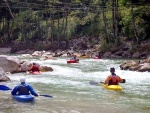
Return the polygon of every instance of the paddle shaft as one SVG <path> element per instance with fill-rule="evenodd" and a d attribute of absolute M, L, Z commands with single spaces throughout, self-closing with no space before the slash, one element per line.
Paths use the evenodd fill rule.
<path fill-rule="evenodd" d="M 121 79 L 123 80 L 119 83 L 125 83 L 127 81 L 125 79 Z M 99 82 L 105 84 L 107 83 L 104 82 Z"/>
<path fill-rule="evenodd" d="M 41 94 L 38 96 L 50 97 L 48 98 L 53 98 L 53 96 L 45 94 Z"/>
<path fill-rule="evenodd" d="M 92 85 L 96 85 L 100 83 L 104 84 L 108 84 L 107 83 L 101 82 L 90 81 L 89 83 Z M 127 81 L 125 79 L 121 79 L 123 80 L 119 83 L 125 83 Z"/>

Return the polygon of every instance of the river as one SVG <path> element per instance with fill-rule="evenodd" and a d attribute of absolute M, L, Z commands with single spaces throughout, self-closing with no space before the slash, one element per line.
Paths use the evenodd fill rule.
<path fill-rule="evenodd" d="M 40 75 L 29 75 L 25 73 L 21 73 L 13 74 L 9 76 L 11 78 L 11 82 L 5 83 L 6 86 L 12 88 L 19 84 L 19 80 L 21 77 L 25 77 L 27 82 L 33 86 L 36 92 L 43 94 L 48 94 L 53 96 L 53 98 L 44 97 L 40 96 L 41 97 L 35 97 L 35 102 L 24 103 L 18 102 L 14 100 L 10 94 L 10 91 L 0 91 L 0 113 L 150 113 L 150 72 L 139 72 L 120 70 L 119 66 L 124 60 L 100 59 L 80 59 L 78 64 L 66 64 L 66 58 L 59 58 L 56 60 L 45 60 L 45 61 L 37 59 L 33 59 L 25 58 L 18 56 L 20 58 L 24 60 L 40 63 L 38 64 L 43 65 L 51 66 L 54 70 L 53 72 L 44 72 Z M 111 66 L 116 68 L 116 74 L 121 76 L 121 78 L 126 79 L 126 83 L 120 83 L 123 89 L 123 90 L 118 92 L 104 89 L 105 88 L 101 86 L 90 85 L 89 82 L 92 81 L 100 82 L 105 80 L 105 78 L 110 74 L 109 70 Z"/>

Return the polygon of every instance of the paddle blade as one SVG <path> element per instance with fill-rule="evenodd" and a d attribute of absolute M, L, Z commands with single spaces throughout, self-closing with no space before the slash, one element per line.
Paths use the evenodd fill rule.
<path fill-rule="evenodd" d="M 101 82 L 99 83 L 105 84 L 107 83 Z"/>
<path fill-rule="evenodd" d="M 97 85 L 98 83 L 99 82 L 92 81 L 88 82 L 92 85 Z"/>
<path fill-rule="evenodd" d="M 126 83 L 126 80 L 124 79 L 123 78 L 121 83 Z"/>
<path fill-rule="evenodd" d="M 12 89 L 4 85 L 0 85 L 0 90 L 7 91 L 7 90 L 11 90 Z"/>
<path fill-rule="evenodd" d="M 38 96 L 50 97 L 48 98 L 53 98 L 53 96 L 45 94 L 41 94 Z"/>

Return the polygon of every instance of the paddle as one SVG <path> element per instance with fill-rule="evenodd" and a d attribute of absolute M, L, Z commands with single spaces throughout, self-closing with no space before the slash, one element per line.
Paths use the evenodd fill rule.
<path fill-rule="evenodd" d="M 12 89 L 4 85 L 0 85 L 0 90 L 5 91 L 11 90 Z M 48 98 L 53 98 L 53 96 L 45 94 L 41 94 L 38 96 L 50 97 Z"/>
<path fill-rule="evenodd" d="M 124 79 L 121 80 L 123 81 L 119 83 L 126 83 L 126 80 Z"/>
<path fill-rule="evenodd" d="M 79 59 L 68 59 L 70 60 L 74 60 L 79 61 Z"/>
<path fill-rule="evenodd" d="M 53 96 L 45 94 L 41 94 L 38 96 L 50 97 L 48 98 L 53 98 Z"/>
<path fill-rule="evenodd" d="M 7 90 L 11 90 L 12 89 L 4 85 L 0 85 L 0 90 L 7 91 Z"/>
<path fill-rule="evenodd" d="M 100 82 L 90 81 L 89 83 L 92 85 L 98 85 L 100 83 L 106 84 L 104 82 Z"/>
<path fill-rule="evenodd" d="M 75 59 L 78 61 L 79 61 L 79 59 Z"/>
<path fill-rule="evenodd" d="M 104 82 L 100 82 L 90 81 L 89 83 L 92 85 L 98 85 L 100 83 L 106 84 Z M 123 81 L 119 83 L 125 83 L 127 81 L 124 79 L 121 80 Z"/>
<path fill-rule="evenodd" d="M 100 83 L 101 82 L 90 81 L 89 83 L 92 85 L 96 85 Z"/>

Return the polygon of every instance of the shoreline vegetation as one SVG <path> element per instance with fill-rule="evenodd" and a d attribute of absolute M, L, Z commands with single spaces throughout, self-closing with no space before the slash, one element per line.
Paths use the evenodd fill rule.
<path fill-rule="evenodd" d="M 126 0 L 117 1 L 113 0 L 101 1 L 77 0 L 69 1 L 55 0 L 51 1 L 47 0 L 21 1 L 13 0 L 1 0 L 0 4 L 2 4 L 0 8 L 0 47 L 8 47 L 12 50 L 7 50 L 11 53 L 33 53 L 33 51 L 50 51 L 56 53 L 59 51 L 71 51 L 79 53 L 94 54 L 101 54 L 105 58 L 139 58 L 141 59 L 149 57 L 150 49 L 150 38 L 149 40 L 150 32 L 150 6 L 149 8 L 150 0 L 145 0 L 141 1 L 141 0 L 132 1 Z"/>
<path fill-rule="evenodd" d="M 84 46 L 86 46 L 86 48 L 83 47 L 83 42 L 81 42 L 82 38 L 77 39 L 79 40 L 76 39 L 73 44 L 72 41 L 69 41 L 70 46 L 67 48 L 57 48 L 57 46 L 54 50 L 53 47 L 55 47 L 55 45 L 52 46 L 52 48 L 45 48 L 41 41 L 41 43 L 33 43 L 33 47 L 34 46 L 41 44 L 41 48 L 31 48 L 28 44 L 10 45 L 6 45 L 2 47 L 0 47 L 0 54 L 33 54 L 34 52 L 35 56 L 37 54 L 42 54 L 45 52 L 50 52 L 48 53 L 52 56 L 50 57 L 58 57 L 65 56 L 65 57 L 69 56 L 73 56 L 73 54 L 77 54 L 78 56 L 83 55 L 87 55 L 88 57 L 86 58 L 92 58 L 96 56 L 101 56 L 101 58 L 105 58 L 122 59 L 133 59 L 146 59 L 150 57 L 150 40 L 142 41 L 141 43 L 137 44 L 131 41 L 124 41 L 124 44 L 123 44 L 119 46 L 112 46 L 110 49 L 106 50 L 101 50 L 99 49 L 101 44 L 102 43 L 96 44 L 92 47 L 87 44 L 91 42 L 88 39 L 86 43 L 84 43 Z M 40 53 L 37 52 L 37 53 L 34 51 L 39 51 Z"/>

